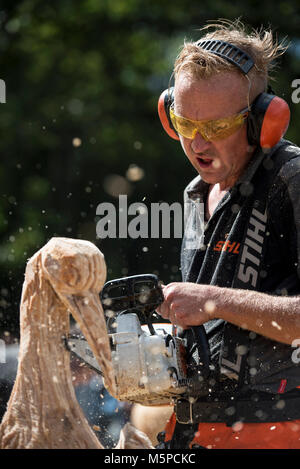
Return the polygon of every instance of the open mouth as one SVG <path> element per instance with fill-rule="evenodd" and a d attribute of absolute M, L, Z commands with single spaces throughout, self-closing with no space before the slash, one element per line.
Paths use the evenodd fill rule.
<path fill-rule="evenodd" d="M 201 168 L 207 168 L 212 166 L 213 160 L 214 159 L 207 158 L 197 157 L 197 159 L 198 163 Z"/>

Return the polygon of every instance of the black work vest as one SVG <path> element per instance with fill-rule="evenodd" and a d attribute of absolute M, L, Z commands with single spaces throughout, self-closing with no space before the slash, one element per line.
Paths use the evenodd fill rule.
<path fill-rule="evenodd" d="M 203 213 L 209 186 L 198 176 L 190 183 L 185 192 L 186 228 L 181 253 L 182 281 L 244 289 L 250 289 L 275 295 L 300 295 L 300 149 L 286 140 L 282 140 L 266 155 L 260 149 L 256 152 L 243 176 L 223 198 L 207 223 L 203 227 Z M 238 381 L 240 390 L 254 390 L 275 394 L 279 392 L 287 392 L 300 386 L 300 368 L 293 358 L 294 349 L 289 345 L 277 342 L 224 321 L 216 319 L 205 324 L 214 365 L 223 373 Z"/>

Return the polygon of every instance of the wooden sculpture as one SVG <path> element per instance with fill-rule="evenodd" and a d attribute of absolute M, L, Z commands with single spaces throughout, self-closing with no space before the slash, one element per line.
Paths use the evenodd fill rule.
<path fill-rule="evenodd" d="M 71 312 L 88 342 L 104 374 L 106 387 L 113 397 L 116 391 L 109 344 L 103 312 L 99 297 L 99 293 L 106 279 L 106 266 L 103 254 L 90 242 L 66 238 L 53 238 L 29 260 L 26 269 L 20 308 L 20 346 L 17 376 L 0 429 L 0 448 L 65 448 L 103 448 L 88 423 L 76 399 L 70 369 L 70 355 L 64 344 L 64 338 L 69 334 L 69 316 Z M 145 435 L 138 431 L 128 423 L 123 429 L 117 448 L 151 448 L 151 444 Z"/>

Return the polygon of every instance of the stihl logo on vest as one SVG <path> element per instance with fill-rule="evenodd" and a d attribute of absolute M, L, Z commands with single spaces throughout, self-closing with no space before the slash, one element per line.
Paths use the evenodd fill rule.
<path fill-rule="evenodd" d="M 250 283 L 254 287 L 256 286 L 258 278 L 259 268 L 263 245 L 266 226 L 267 216 L 266 211 L 264 214 L 253 208 L 249 222 L 250 226 L 247 231 L 240 262 L 238 274 L 238 279 L 245 283 Z"/>
<path fill-rule="evenodd" d="M 214 249 L 214 251 L 222 251 L 229 252 L 234 254 L 238 254 L 239 252 L 240 243 L 227 241 L 218 241 L 215 246 Z"/>

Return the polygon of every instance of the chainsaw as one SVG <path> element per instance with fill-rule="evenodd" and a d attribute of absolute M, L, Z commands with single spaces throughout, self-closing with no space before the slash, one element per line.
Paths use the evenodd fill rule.
<path fill-rule="evenodd" d="M 111 349 L 112 362 L 116 378 L 117 400 L 150 405 L 174 404 L 179 398 L 205 395 L 208 393 L 210 368 L 209 349 L 204 327 L 198 326 L 183 330 L 168 323 L 158 323 L 159 316 L 155 309 L 164 301 L 161 285 L 156 275 L 151 274 L 144 274 L 112 280 L 105 283 L 100 297 L 106 319 L 107 328 Z M 69 335 L 67 341 L 67 348 L 102 376 L 102 372 L 84 336 Z"/>

